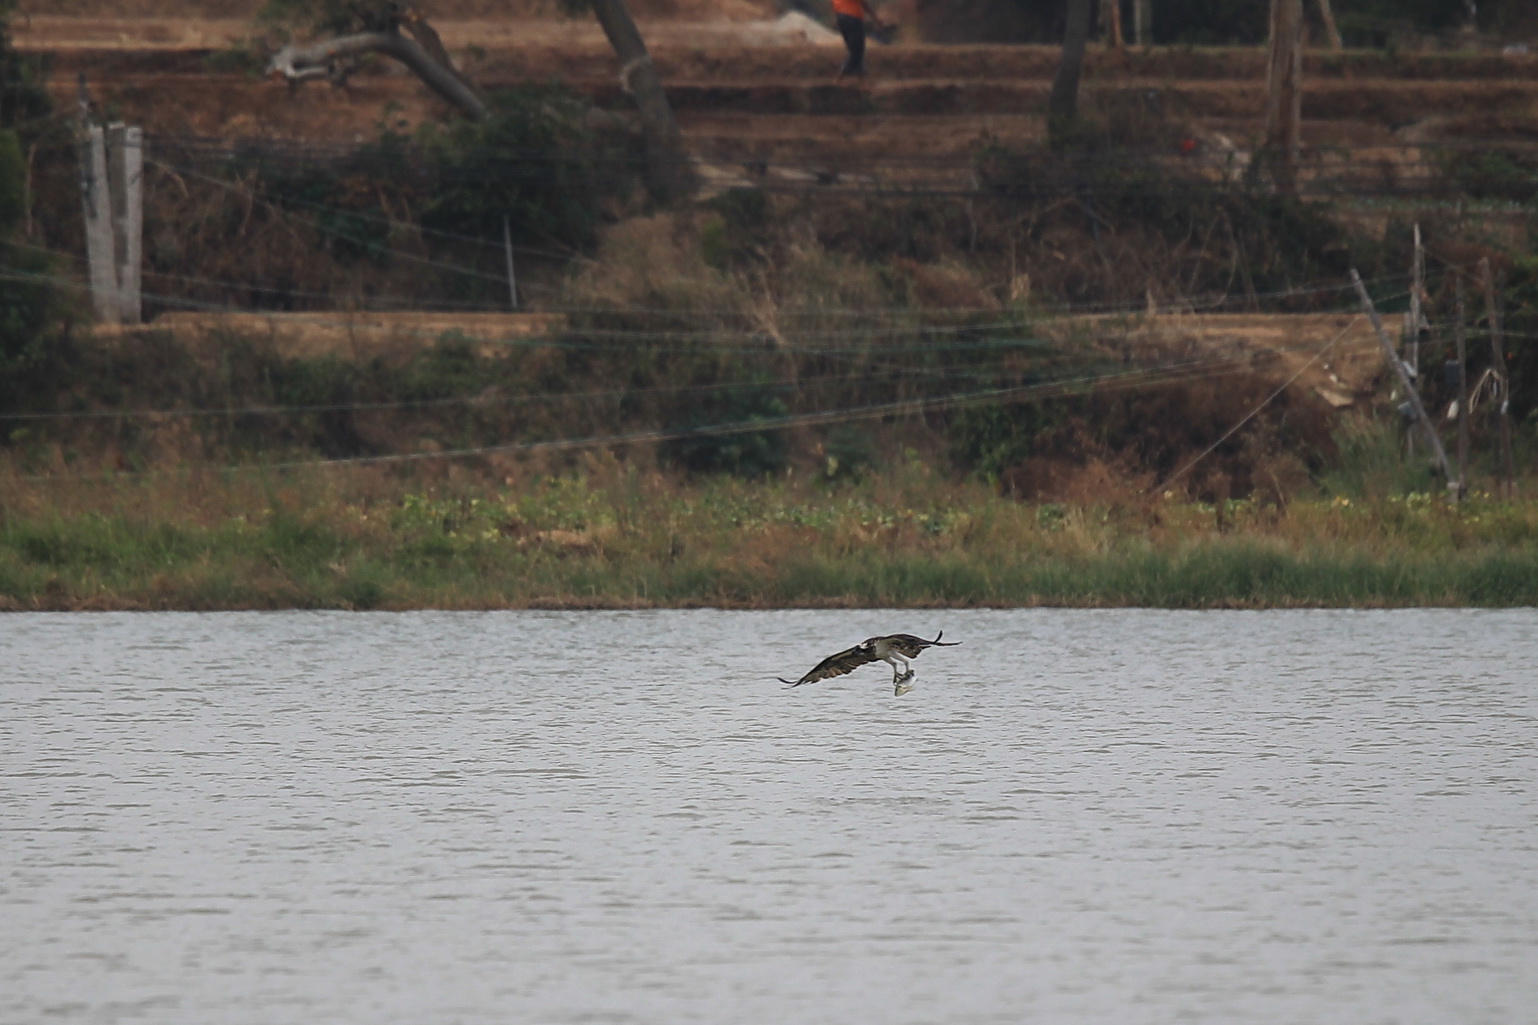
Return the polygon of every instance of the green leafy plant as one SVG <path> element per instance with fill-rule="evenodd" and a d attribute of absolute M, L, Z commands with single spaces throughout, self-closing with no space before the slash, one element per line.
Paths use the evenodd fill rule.
<path fill-rule="evenodd" d="M 697 473 L 727 473 L 745 477 L 758 477 L 782 468 L 787 460 L 788 448 L 783 431 L 775 429 L 757 430 L 735 430 L 727 434 L 709 429 L 726 426 L 741 427 L 785 416 L 789 409 L 775 392 L 763 387 L 743 386 L 714 395 L 694 407 L 673 428 L 678 431 L 695 432 L 665 442 L 660 455 L 666 461 Z"/>

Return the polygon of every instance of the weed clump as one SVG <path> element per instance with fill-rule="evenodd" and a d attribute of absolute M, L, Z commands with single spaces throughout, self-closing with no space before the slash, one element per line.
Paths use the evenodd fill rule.
<path fill-rule="evenodd" d="M 244 139 L 222 153 L 171 139 L 157 141 L 157 162 L 146 170 L 145 274 L 147 291 L 178 304 L 193 301 L 250 309 L 305 310 L 347 304 L 388 309 L 430 304 L 454 308 L 505 309 L 509 301 L 505 238 L 515 246 L 521 290 L 534 291 L 594 246 L 599 226 L 626 208 L 639 187 L 640 156 L 631 137 L 614 128 L 585 101 L 562 87 L 528 87 L 491 94 L 486 118 L 428 124 L 407 135 L 386 122 L 374 140 L 361 145 L 295 147 L 276 139 Z M 147 312 L 154 315 L 164 303 L 150 299 Z"/>
<path fill-rule="evenodd" d="M 1334 298 L 1307 291 L 1320 280 L 1342 281 L 1353 264 L 1370 269 L 1378 260 L 1377 249 L 1355 238 L 1330 215 L 1327 208 L 1248 183 L 1237 171 L 1177 156 L 1170 126 L 1140 148 L 1130 149 L 1093 134 L 1071 152 L 1015 151 L 992 145 L 978 154 L 977 171 L 995 222 L 1028 225 L 1028 238 L 1065 254 L 1076 251 L 1085 257 L 1062 259 L 1053 291 L 1066 300 L 1108 303 L 1143 301 L 1176 308 L 1238 294 L 1254 307 L 1302 312 Z"/>

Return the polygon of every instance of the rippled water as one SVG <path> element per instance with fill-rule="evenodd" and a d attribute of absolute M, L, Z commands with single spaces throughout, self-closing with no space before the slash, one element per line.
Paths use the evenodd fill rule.
<path fill-rule="evenodd" d="M 314 1023 L 763 1022 L 1459 1022 L 1531 1022 L 1538 1004 L 1538 612 L 1244 613 L 1006 611 L 690 613 L 10 615 L 0 623 L 0 1022 Z M 789 692 L 772 682 L 874 632 L 940 630 L 964 645 L 925 653 L 911 694 L 895 699 L 884 666 Z"/>

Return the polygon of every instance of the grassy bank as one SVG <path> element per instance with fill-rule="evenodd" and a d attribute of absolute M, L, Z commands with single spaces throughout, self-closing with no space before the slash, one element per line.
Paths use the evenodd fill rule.
<path fill-rule="evenodd" d="M 809 478 L 754 483 L 720 478 L 698 483 L 595 459 L 585 473 L 488 484 L 469 477 L 403 480 L 369 469 L 269 477 L 199 474 L 96 480 L 8 481 L 0 503 L 0 607 L 9 609 L 454 608 L 720 606 L 1081 606 L 1248 607 L 1538 604 L 1538 503 L 1477 497 L 1459 507 L 1425 494 L 1372 500 L 1315 499 L 1278 506 L 1239 500 L 1215 506 L 1165 498 L 1111 506 L 1031 505 L 1003 498 L 985 484 L 941 480 L 916 461 L 859 482 L 834 485 Z"/>

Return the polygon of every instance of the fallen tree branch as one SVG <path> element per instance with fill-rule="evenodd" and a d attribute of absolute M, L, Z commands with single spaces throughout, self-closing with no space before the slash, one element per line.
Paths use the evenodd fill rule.
<path fill-rule="evenodd" d="M 416 41 L 391 32 L 365 32 L 334 38 L 303 46 L 289 44 L 273 56 L 268 66 L 269 74 L 281 74 L 292 83 L 319 77 L 335 77 L 337 61 L 367 53 L 380 53 L 393 58 L 406 66 L 437 94 L 475 120 L 483 120 L 487 112 L 484 103 L 453 70 L 439 63 Z"/>

